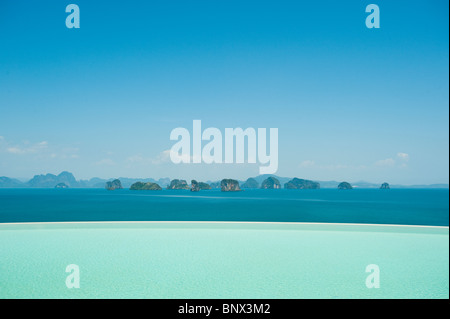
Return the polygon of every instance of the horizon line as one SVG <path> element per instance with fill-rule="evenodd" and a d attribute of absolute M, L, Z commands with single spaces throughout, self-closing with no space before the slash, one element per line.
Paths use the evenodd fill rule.
<path fill-rule="evenodd" d="M 87 179 L 77 179 L 72 172 L 64 170 L 57 174 L 50 173 L 38 174 L 32 175 L 34 176 L 30 178 L 20 177 L 9 177 L 4 175 L 0 177 L 3 177 L 11 179 L 15 179 L 23 183 L 27 183 L 35 177 L 38 176 L 44 176 L 49 174 L 51 175 L 58 176 L 63 173 L 69 173 L 74 177 L 77 182 L 85 181 L 89 181 L 96 178 L 108 181 L 116 179 L 131 179 L 135 180 L 144 179 L 151 179 L 155 181 L 162 179 L 168 179 L 171 181 L 176 179 L 183 180 L 188 180 L 190 179 L 163 177 L 158 178 L 150 177 L 128 177 L 124 176 L 116 177 L 111 177 L 107 178 L 94 176 Z M 380 182 L 383 183 L 387 183 L 391 186 L 401 186 L 405 187 L 443 185 L 442 189 L 443 188 L 450 188 L 449 182 L 420 183 L 408 184 L 394 183 L 384 182 Z M 239 181 L 244 182 L 251 178 L 256 178 L 262 176 L 272 176 L 280 178 L 293 179 L 299 177 L 289 177 L 281 176 L 274 174 L 260 174 L 256 176 L 247 177 L 246 179 L 234 178 L 230 178 Z M 309 180 L 314 182 L 323 183 L 341 183 L 340 181 L 334 180 L 319 180 L 303 178 L 298 178 L 300 179 Z M 348 183 L 352 184 L 365 183 L 377 185 L 380 183 L 373 182 L 362 180 L 350 182 Z M 206 181 L 215 182 L 219 182 L 224 179 L 226 179 L 229 177 L 216 180 L 206 179 Z M 344 180 L 341 182 L 345 182 L 348 180 Z"/>

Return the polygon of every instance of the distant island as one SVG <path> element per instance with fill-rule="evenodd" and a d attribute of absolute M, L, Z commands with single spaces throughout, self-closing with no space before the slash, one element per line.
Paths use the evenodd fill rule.
<path fill-rule="evenodd" d="M 284 188 L 287 189 L 320 189 L 320 183 L 309 180 L 308 180 L 296 178 L 293 179 L 287 183 L 284 184 Z"/>
<path fill-rule="evenodd" d="M 175 179 L 171 181 L 169 186 L 166 188 L 169 190 L 174 190 L 189 189 L 189 187 L 186 181 L 184 180 Z"/>
<path fill-rule="evenodd" d="M 64 183 L 57 183 L 59 184 L 55 185 L 55 188 L 69 188 L 69 186 Z"/>
<path fill-rule="evenodd" d="M 342 182 L 338 185 L 338 189 L 342 190 L 346 190 L 353 189 L 352 185 L 350 183 L 346 182 Z"/>
<path fill-rule="evenodd" d="M 123 189 L 122 185 L 119 179 L 115 179 L 115 180 L 106 183 L 105 188 L 108 190 Z"/>
<path fill-rule="evenodd" d="M 26 187 L 27 184 L 20 181 L 16 179 L 10 178 L 3 176 L 4 177 L 0 177 L 0 188 L 22 188 Z"/>
<path fill-rule="evenodd" d="M 162 188 L 156 183 L 149 182 L 145 183 L 141 182 L 137 182 L 133 184 L 132 184 L 130 188 L 130 190 L 162 190 Z"/>
<path fill-rule="evenodd" d="M 382 184 L 380 188 L 381 189 L 390 189 L 390 188 L 389 184 L 385 182 L 385 183 Z"/>
<path fill-rule="evenodd" d="M 280 189 L 281 187 L 281 185 L 278 179 L 274 177 L 267 177 L 269 178 L 265 179 L 261 185 L 261 188 L 264 189 Z"/>
<path fill-rule="evenodd" d="M 229 179 L 223 179 L 221 182 L 221 191 L 224 192 L 230 192 L 241 191 L 241 189 L 237 180 Z"/>
<path fill-rule="evenodd" d="M 152 178 L 135 178 L 121 177 L 108 179 L 104 179 L 95 177 L 88 180 L 77 180 L 71 172 L 64 171 L 57 175 L 53 174 L 44 174 L 36 175 L 28 181 L 23 181 L 16 178 L 12 178 L 4 176 L 0 176 L 0 188 L 56 188 L 57 185 L 63 184 L 70 188 L 105 188 L 107 182 L 111 182 L 116 179 L 120 180 L 122 188 L 130 188 L 133 184 L 138 182 L 145 183 L 155 183 L 163 189 L 191 189 L 192 187 L 184 180 L 165 178 L 154 179 Z M 279 184 L 274 181 L 276 180 L 286 189 L 316 189 L 320 188 L 331 189 L 336 189 L 341 184 L 336 181 L 315 181 L 293 177 L 283 177 L 272 175 L 260 175 L 255 177 L 251 177 L 246 180 L 240 181 L 236 179 L 240 186 L 240 189 L 272 188 L 277 188 Z M 449 189 L 449 184 L 411 185 L 403 185 L 383 183 L 381 188 L 379 183 L 373 183 L 360 181 L 349 184 L 354 188 L 388 189 L 399 188 L 418 188 Z M 221 180 L 210 180 L 203 183 L 210 186 L 211 189 L 222 189 Z M 200 190 L 205 190 L 204 185 L 199 182 Z M 198 188 L 194 187 L 194 191 Z"/>
<path fill-rule="evenodd" d="M 211 186 L 209 184 L 202 182 L 197 182 L 196 180 L 192 180 L 191 183 L 191 191 L 196 192 L 197 192 L 201 190 L 207 190 L 211 189 Z"/>

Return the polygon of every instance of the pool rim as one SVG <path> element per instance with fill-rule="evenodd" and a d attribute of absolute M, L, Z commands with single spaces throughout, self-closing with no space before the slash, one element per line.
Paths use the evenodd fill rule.
<path fill-rule="evenodd" d="M 389 224 L 359 223 L 345 223 L 299 222 L 283 222 L 261 221 L 189 221 L 179 221 L 170 220 L 166 221 L 73 221 L 29 222 L 14 222 L 0 223 L 0 226 L 7 225 L 39 225 L 78 224 L 247 224 L 256 224 L 267 225 L 271 224 L 278 225 L 318 225 L 341 226 L 366 226 L 389 227 L 403 227 L 424 228 L 428 228 L 449 229 L 450 226 L 426 225 Z"/>

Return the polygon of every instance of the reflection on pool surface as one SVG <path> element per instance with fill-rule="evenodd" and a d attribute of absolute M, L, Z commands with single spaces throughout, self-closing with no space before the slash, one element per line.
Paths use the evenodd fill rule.
<path fill-rule="evenodd" d="M 432 227 L 326 224 L 272 223 L 148 222 L 130 222 L 102 223 L 54 223 L 0 224 L 0 298 L 449 298 L 449 227 Z M 66 288 L 66 267 L 71 264 L 78 265 L 80 272 L 80 288 Z M 367 288 L 366 279 L 371 273 L 366 273 L 366 266 L 376 264 L 380 271 L 380 288 Z"/>

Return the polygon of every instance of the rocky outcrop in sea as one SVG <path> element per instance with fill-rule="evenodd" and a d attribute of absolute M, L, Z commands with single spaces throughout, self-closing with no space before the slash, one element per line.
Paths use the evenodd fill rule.
<path fill-rule="evenodd" d="M 320 184 L 317 182 L 316 182 L 309 180 L 294 178 L 292 180 L 287 183 L 284 184 L 284 188 L 287 189 L 320 189 Z"/>
<path fill-rule="evenodd" d="M 381 189 L 390 189 L 390 188 L 389 184 L 385 182 L 385 183 L 382 184 L 380 188 Z"/>
<path fill-rule="evenodd" d="M 278 179 L 274 177 L 269 177 L 263 181 L 261 185 L 261 188 L 264 189 L 280 189 L 281 187 L 281 185 Z"/>
<path fill-rule="evenodd" d="M 131 185 L 130 190 L 162 190 L 162 189 L 157 183 L 147 182 L 146 183 L 140 182 L 136 182 Z"/>
<path fill-rule="evenodd" d="M 183 180 L 176 179 L 172 180 L 167 188 L 169 190 L 175 190 L 188 189 L 190 188 L 186 181 L 187 180 Z"/>
<path fill-rule="evenodd" d="M 237 180 L 229 179 L 223 179 L 221 182 L 221 191 L 227 192 L 230 191 L 241 191 L 241 189 Z"/>
<path fill-rule="evenodd" d="M 349 189 L 353 189 L 353 188 L 350 183 L 346 182 L 342 182 L 338 185 L 338 189 L 345 190 Z"/>
<path fill-rule="evenodd" d="M 191 189 L 189 189 L 193 192 L 197 192 L 200 191 L 199 183 L 195 180 L 192 180 L 191 183 Z"/>
<path fill-rule="evenodd" d="M 194 192 L 202 190 L 207 190 L 211 189 L 211 186 L 209 184 L 202 182 L 197 182 L 196 180 L 192 180 L 191 183 L 191 191 L 195 191 Z"/>
<path fill-rule="evenodd" d="M 107 182 L 106 183 L 105 188 L 108 190 L 123 189 L 122 185 L 119 179 L 115 179 L 115 180 Z"/>

